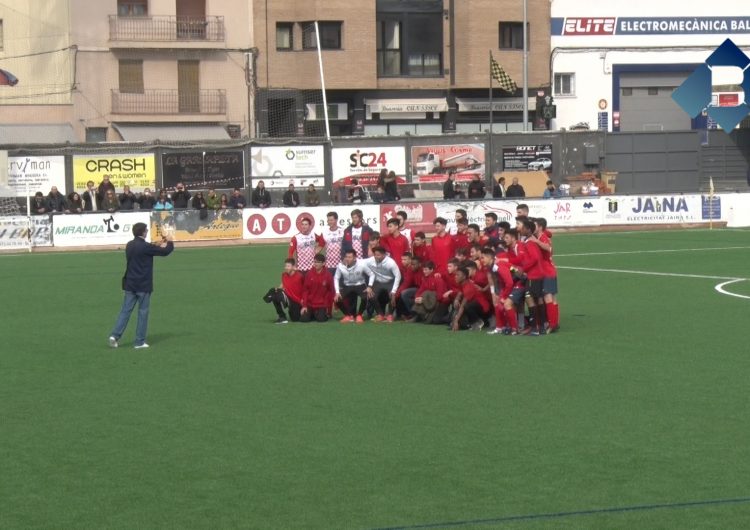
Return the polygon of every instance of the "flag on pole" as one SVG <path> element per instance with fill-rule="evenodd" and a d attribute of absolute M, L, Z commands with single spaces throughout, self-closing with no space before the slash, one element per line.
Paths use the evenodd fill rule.
<path fill-rule="evenodd" d="M 715 191 L 714 183 L 713 180 L 712 176 L 710 176 L 709 185 L 710 194 L 713 195 Z"/>
<path fill-rule="evenodd" d="M 491 78 L 498 82 L 498 87 L 505 91 L 512 93 L 516 91 L 517 87 L 516 83 L 512 79 L 497 62 L 490 53 L 490 70 Z"/>

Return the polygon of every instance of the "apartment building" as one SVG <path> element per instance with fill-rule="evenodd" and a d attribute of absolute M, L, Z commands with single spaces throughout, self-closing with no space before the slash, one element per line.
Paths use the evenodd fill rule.
<path fill-rule="evenodd" d="M 255 42 L 258 52 L 254 81 L 258 89 L 257 108 L 258 130 L 261 136 L 290 136 L 319 128 L 323 108 L 315 97 L 321 88 L 314 24 L 317 20 L 332 135 L 427 134 L 447 132 L 479 132 L 489 127 L 490 53 L 518 85 L 516 92 L 508 93 L 496 87 L 492 94 L 494 130 L 522 130 L 523 0 L 255 0 L 253 10 Z M 528 0 L 528 98 L 532 117 L 538 90 L 549 90 L 550 24 L 550 0 Z"/>
<path fill-rule="evenodd" d="M 9 0 L 10 7 L 0 4 L 0 14 L 15 20 L 2 22 L 6 32 L 26 33 L 25 50 L 18 46 L 13 51 L 14 55 L 30 55 L 56 48 L 68 48 L 70 74 L 62 94 L 38 95 L 20 102 L 15 96 L 17 89 L 42 83 L 38 75 L 54 77 L 54 73 L 40 70 L 35 55 L 28 59 L 29 70 L 19 67 L 17 86 L 0 89 L 0 127 L 14 125 L 16 130 L 28 129 L 28 124 L 43 122 L 52 128 L 71 129 L 74 142 L 230 139 L 252 134 L 252 94 L 247 78 L 251 63 L 252 14 L 249 2 L 240 0 L 52 0 L 43 3 Z M 52 43 L 43 36 L 54 27 L 61 41 Z M 24 16 L 12 15 L 20 5 L 26 6 Z M 44 4 L 42 12 L 28 5 Z M 63 139 L 46 137 L 46 141 Z"/>

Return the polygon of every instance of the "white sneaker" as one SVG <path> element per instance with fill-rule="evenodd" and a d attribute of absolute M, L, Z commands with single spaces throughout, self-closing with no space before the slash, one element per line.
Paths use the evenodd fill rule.
<path fill-rule="evenodd" d="M 484 327 L 484 323 L 482 320 L 479 320 L 470 326 L 473 331 L 479 331 Z"/>
<path fill-rule="evenodd" d="M 118 341 L 114 336 L 110 336 L 108 340 L 110 348 L 116 348 L 119 346 Z"/>
<path fill-rule="evenodd" d="M 489 335 L 503 334 L 503 329 L 501 328 L 495 328 L 492 330 L 487 332 L 488 336 Z"/>
<path fill-rule="evenodd" d="M 144 344 L 136 345 L 133 347 L 136 349 L 145 349 L 151 347 L 146 343 L 142 343 Z"/>

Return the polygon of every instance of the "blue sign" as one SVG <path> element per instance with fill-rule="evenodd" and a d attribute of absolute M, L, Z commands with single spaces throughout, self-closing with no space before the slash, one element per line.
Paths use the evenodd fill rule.
<path fill-rule="evenodd" d="M 702 220 L 721 220 L 721 196 L 712 196 L 702 195 Z"/>
<path fill-rule="evenodd" d="M 715 120 L 726 133 L 731 132 L 750 112 L 750 108 L 745 100 L 746 95 L 750 93 L 750 60 L 730 39 L 726 39 L 708 58 L 705 64 L 699 66 L 672 94 L 674 101 L 693 118 L 706 111 L 709 118 Z M 743 80 L 740 86 L 744 92 L 740 104 L 735 106 L 715 106 L 721 102 L 712 102 L 712 75 L 711 66 L 734 67 L 742 71 Z"/>
<path fill-rule="evenodd" d="M 605 112 L 598 112 L 598 129 L 601 130 L 608 130 L 608 122 L 609 124 L 608 116 L 608 112 L 604 111 Z"/>

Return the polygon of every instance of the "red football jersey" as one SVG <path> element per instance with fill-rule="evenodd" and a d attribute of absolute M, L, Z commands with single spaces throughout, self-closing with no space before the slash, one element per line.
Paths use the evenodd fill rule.
<path fill-rule="evenodd" d="M 434 291 L 439 302 L 446 290 L 445 282 L 442 277 L 438 277 L 433 273 L 426 276 L 423 275 L 420 285 L 416 293 L 416 297 L 420 297 L 426 291 Z"/>
<path fill-rule="evenodd" d="M 289 299 L 299 304 L 302 304 L 302 296 L 304 279 L 304 275 L 300 271 L 296 271 L 291 274 L 284 272 L 281 276 L 283 289 Z"/>
<path fill-rule="evenodd" d="M 544 273 L 542 267 L 542 257 L 541 250 L 535 242 L 526 242 L 522 244 L 525 250 L 523 259 L 522 266 L 527 275 L 528 279 L 533 280 L 544 279 Z"/>
<path fill-rule="evenodd" d="M 470 246 L 468 236 L 465 232 L 463 233 L 458 233 L 452 236 L 454 245 L 454 249 L 457 250 L 461 248 L 466 248 L 467 250 Z"/>
<path fill-rule="evenodd" d="M 557 277 L 557 273 L 556 268 L 552 259 L 552 248 L 549 250 L 540 249 L 542 260 L 542 268 L 544 277 L 551 278 Z M 546 230 L 539 238 L 541 242 L 547 245 L 552 246 L 551 240 Z"/>
<path fill-rule="evenodd" d="M 408 239 L 404 236 L 400 234 L 396 237 L 393 237 L 387 234 L 382 236 L 380 240 L 380 245 L 387 251 L 391 258 L 395 261 L 402 273 L 404 272 L 402 263 L 401 262 L 401 258 L 403 254 L 410 251 L 410 247 Z"/>
<path fill-rule="evenodd" d="M 468 303 L 474 301 L 478 302 L 482 309 L 486 314 L 490 309 L 490 303 L 487 298 L 471 280 L 467 280 L 460 286 L 465 302 Z"/>
<path fill-rule="evenodd" d="M 442 273 L 446 272 L 448 261 L 454 257 L 455 251 L 453 239 L 449 234 L 445 233 L 442 237 L 438 236 L 433 237 L 431 241 L 433 262 L 435 262 L 436 271 Z"/>
<path fill-rule="evenodd" d="M 419 258 L 421 263 L 424 265 L 425 261 L 432 260 L 432 250 L 429 244 L 425 243 L 419 246 L 412 244 L 411 251 L 414 256 Z"/>
<path fill-rule="evenodd" d="M 313 268 L 305 274 L 302 295 L 302 306 L 314 309 L 328 308 L 334 295 L 333 278 L 330 273 L 326 268 L 322 268 L 320 273 Z"/>

